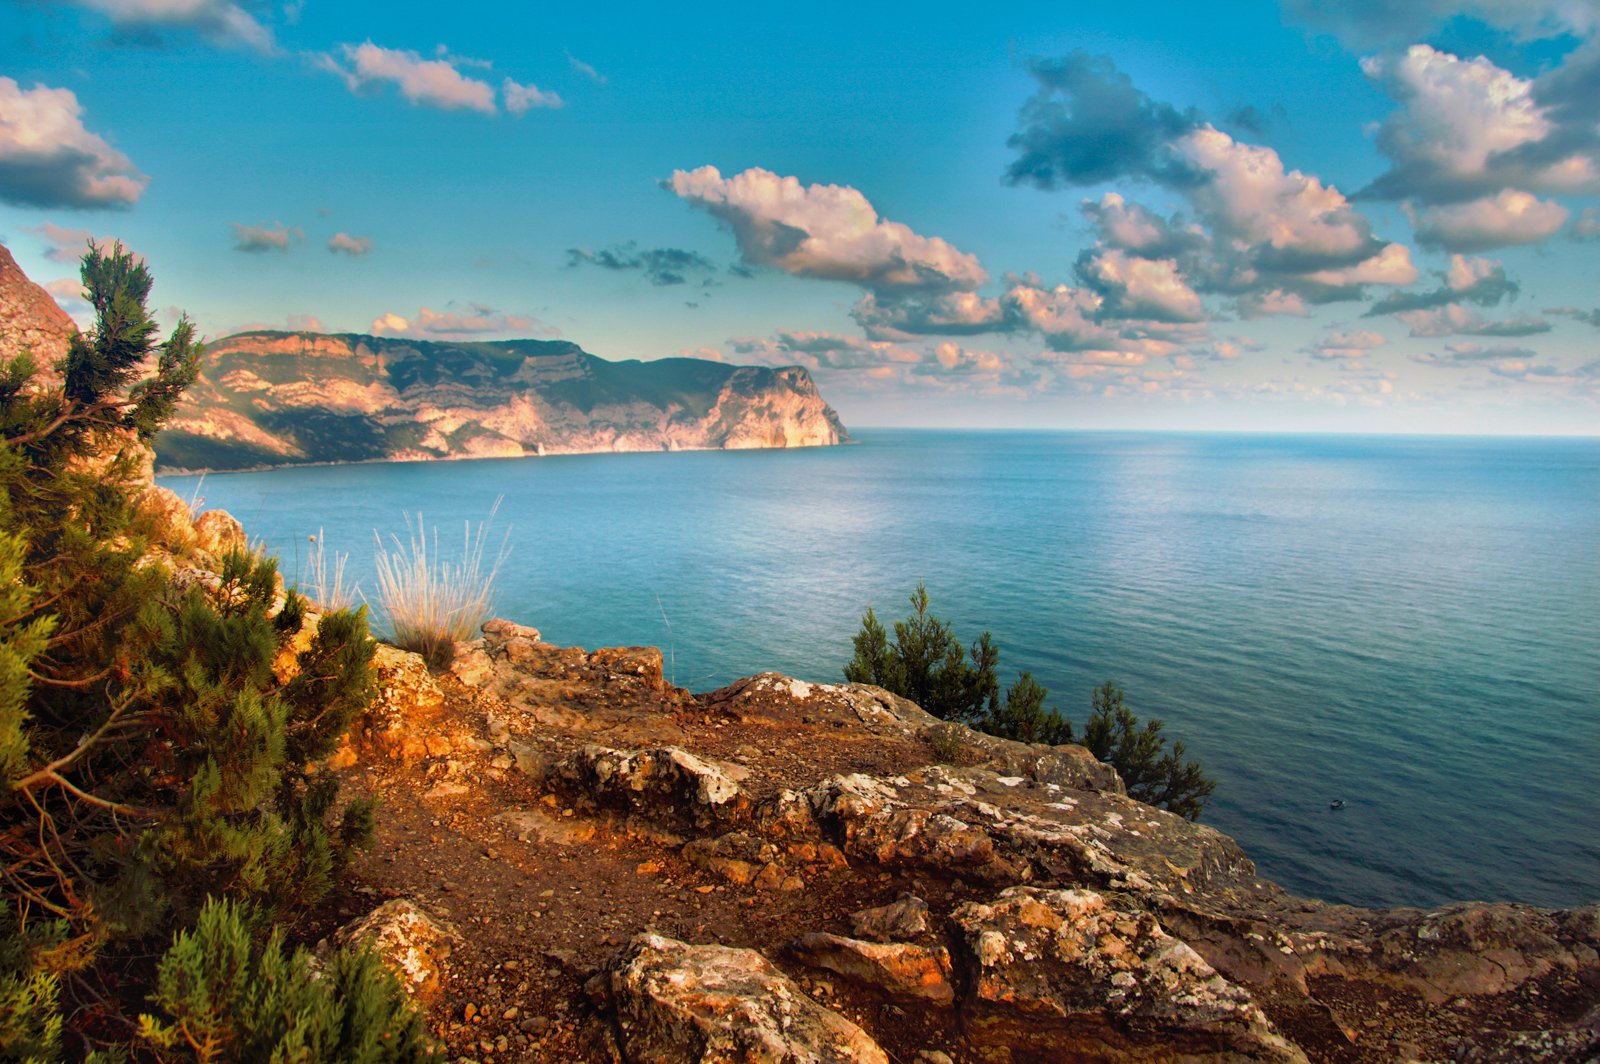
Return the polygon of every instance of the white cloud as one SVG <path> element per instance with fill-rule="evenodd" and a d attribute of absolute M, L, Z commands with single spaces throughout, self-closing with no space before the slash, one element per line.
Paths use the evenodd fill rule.
<path fill-rule="evenodd" d="M 150 180 L 138 172 L 128 158 L 82 125 L 83 109 L 72 90 L 38 85 L 26 92 L 10 77 L 0 77 L 0 200 L 22 207 L 121 208 L 137 202 Z"/>
<path fill-rule="evenodd" d="M 532 333 L 550 334 L 554 331 L 533 316 L 503 313 L 482 304 L 470 304 L 470 312 L 438 311 L 422 306 L 415 316 L 410 318 L 393 312 L 386 312 L 371 322 L 370 331 L 375 335 L 407 336 L 417 338 L 458 338 L 496 334 L 519 333 L 525 336 Z"/>
<path fill-rule="evenodd" d="M 1554 201 L 1541 200 L 1526 191 L 1507 189 L 1495 195 L 1465 203 L 1426 208 L 1414 217 L 1418 242 L 1461 252 L 1535 243 L 1548 238 L 1564 225 L 1569 215 L 1567 208 Z"/>
<path fill-rule="evenodd" d="M 877 292 L 867 291 L 851 310 L 851 315 L 871 338 L 886 340 L 902 340 L 917 335 L 968 335 L 999 330 L 1005 323 L 1005 312 L 999 300 L 968 291 L 961 291 L 880 296 Z"/>
<path fill-rule="evenodd" d="M 1583 208 L 1573 221 L 1569 234 L 1572 239 L 1579 241 L 1589 241 L 1600 240 L 1600 208 L 1592 207 Z"/>
<path fill-rule="evenodd" d="M 342 231 L 337 233 L 328 241 L 327 246 L 330 252 L 341 253 L 354 257 L 359 257 L 367 254 L 373 249 L 373 243 L 370 238 L 362 236 L 354 236 Z"/>
<path fill-rule="evenodd" d="M 1377 147 L 1394 165 L 1366 190 L 1369 194 L 1421 204 L 1450 205 L 1472 199 L 1482 201 L 1517 189 L 1519 195 L 1600 191 L 1600 157 L 1597 153 L 1592 108 L 1562 107 L 1560 97 L 1572 94 L 1560 84 L 1582 79 L 1581 58 L 1576 72 L 1564 66 L 1537 80 L 1519 78 L 1484 57 L 1465 59 L 1420 43 L 1401 54 L 1364 59 L 1363 70 L 1403 105 L 1377 128 Z"/>
<path fill-rule="evenodd" d="M 285 226 L 280 220 L 269 223 L 265 222 L 250 226 L 237 222 L 230 222 L 235 238 L 235 250 L 250 253 L 263 253 L 272 251 L 285 252 L 294 244 L 303 241 L 304 235 L 299 228 Z"/>
<path fill-rule="evenodd" d="M 264 51 L 273 47 L 273 33 L 239 5 L 225 0 L 66 0 L 75 5 L 97 11 L 107 16 L 118 28 L 137 30 L 172 28 L 189 29 L 216 43 L 241 44 Z"/>
<path fill-rule="evenodd" d="M 1284 253 L 1285 257 L 1300 263 L 1345 259 L 1378 250 L 1367 221 L 1351 209 L 1345 197 L 1336 188 L 1298 170 L 1288 170 L 1272 148 L 1242 143 L 1207 125 L 1186 135 L 1178 144 L 1178 150 L 1209 178 L 1190 193 L 1201 214 L 1219 233 Z"/>
<path fill-rule="evenodd" d="M 1132 256 L 1120 249 L 1113 248 L 1092 253 L 1080 262 L 1079 273 L 1103 298 L 1102 314 L 1112 317 L 1170 322 L 1196 322 L 1204 319 L 1205 314 L 1198 296 L 1179 274 L 1176 261 L 1169 259 L 1151 259 Z"/>
<path fill-rule="evenodd" d="M 42 238 L 50 247 L 44 256 L 50 261 L 65 263 L 78 263 L 85 253 L 90 242 L 109 243 L 109 239 L 102 237 L 97 240 L 90 229 L 67 228 L 46 222 L 26 230 Z"/>
<path fill-rule="evenodd" d="M 1451 303 L 1440 307 L 1396 312 L 1393 316 L 1408 326 L 1413 337 L 1440 337 L 1460 334 L 1487 336 L 1527 336 L 1551 331 L 1550 322 L 1535 316 L 1520 316 L 1502 319 L 1486 319 L 1481 314 L 1458 303 Z"/>
<path fill-rule="evenodd" d="M 543 91 L 533 85 L 522 85 L 507 76 L 502 83 L 502 98 L 507 111 L 518 116 L 526 114 L 529 110 L 537 108 L 558 109 L 565 106 L 563 99 L 556 93 Z"/>
<path fill-rule="evenodd" d="M 498 114 L 494 90 L 487 82 L 462 74 L 456 65 L 464 61 L 452 57 L 427 59 L 413 51 L 382 48 L 369 40 L 359 45 L 340 44 L 341 59 L 329 53 L 314 57 L 318 66 L 341 77 L 353 93 L 373 84 L 394 84 L 404 97 L 414 105 L 424 105 L 446 110 L 472 110 L 488 114 Z"/>
<path fill-rule="evenodd" d="M 923 237 L 901 223 L 882 220 L 863 194 L 851 187 L 802 183 L 756 167 L 726 179 L 711 165 L 691 171 L 675 171 L 668 185 L 675 194 L 730 225 L 745 261 L 777 268 L 796 275 L 853 282 L 878 291 L 975 289 L 989 278 L 976 257 L 962 252 L 938 237 Z"/>
<path fill-rule="evenodd" d="M 608 78 L 591 65 L 579 59 L 569 52 L 565 55 L 570 66 L 574 71 L 595 83 L 602 86 L 608 84 Z"/>
<path fill-rule="evenodd" d="M 1356 331 L 1352 332 L 1334 332 L 1302 350 L 1318 359 L 1327 360 L 1357 360 L 1366 357 L 1370 352 L 1387 344 L 1387 337 L 1372 331 Z"/>

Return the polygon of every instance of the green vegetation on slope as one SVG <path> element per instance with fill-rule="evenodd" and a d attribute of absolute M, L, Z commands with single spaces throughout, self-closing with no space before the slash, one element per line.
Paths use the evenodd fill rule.
<path fill-rule="evenodd" d="M 1049 692 L 1027 672 L 1021 673 L 1001 700 L 998 675 L 999 655 L 988 631 L 964 648 L 949 623 L 930 614 L 927 590 L 921 581 L 910 598 L 912 614 L 894 624 L 893 640 L 870 606 L 854 639 L 854 658 L 843 668 L 846 681 L 877 685 L 909 699 L 940 719 L 963 723 L 999 737 L 1030 743 L 1057 745 L 1074 742 L 1073 725 L 1057 710 L 1044 706 Z M 1168 750 L 1163 721 L 1155 717 L 1144 723 L 1125 706 L 1123 692 L 1109 681 L 1093 693 L 1091 713 L 1085 725 L 1083 745 L 1119 772 L 1131 797 L 1197 821 L 1215 787 L 1196 761 L 1184 759 L 1185 745 L 1175 740 Z M 935 739 L 948 745 L 949 737 L 944 733 Z"/>
<path fill-rule="evenodd" d="M 154 514 L 139 506 L 139 452 L 198 372 L 199 351 L 186 320 L 161 344 L 146 307 L 152 280 L 144 266 L 119 246 L 86 255 L 82 275 L 98 324 L 71 344 L 59 389 L 37 388 L 33 361 L 25 355 L 0 368 L 0 856 L 5 871 L 0 929 L 0 1059 L 85 1059 L 95 1050 L 171 1059 L 337 1061 L 358 1041 L 331 1036 L 305 1052 L 296 1039 L 335 1016 L 401 1016 L 409 1009 L 394 981 L 371 971 L 311 984 L 274 960 L 274 924 L 288 926 L 335 888 L 351 850 L 370 835 L 372 808 L 356 801 L 335 817 L 338 783 L 315 767 L 373 695 L 372 649 L 363 612 L 333 612 L 300 644 L 306 603 L 293 592 L 279 593 L 275 561 L 237 550 L 215 560 L 215 577 L 179 582 L 154 548 L 163 533 Z M 364 1059 L 421 1060 L 427 1055 L 420 1032 L 401 1024 L 388 1056 Z M 226 1033 L 261 1028 L 249 1015 L 266 996 L 282 1004 L 275 1029 L 247 1039 Z M 171 1019 L 138 1023 L 133 1018 L 146 994 Z M 234 962 L 260 948 L 261 966 L 242 969 Z M 159 972 L 152 961 L 180 933 Z M 154 357 L 155 373 L 139 380 L 140 367 Z M 204 1024 L 218 1037 L 195 1038 Z M 181 934 L 199 919 L 198 937 Z"/>

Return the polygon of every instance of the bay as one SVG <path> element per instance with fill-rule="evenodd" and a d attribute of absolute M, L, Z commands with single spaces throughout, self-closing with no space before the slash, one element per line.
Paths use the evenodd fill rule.
<path fill-rule="evenodd" d="M 404 514 L 418 515 L 448 549 L 503 496 L 491 541 L 509 528 L 511 553 L 498 582 L 497 614 L 540 628 L 551 643 L 663 646 L 675 682 L 701 691 L 765 669 L 821 681 L 838 680 L 864 607 L 899 618 L 918 579 L 966 640 L 988 629 L 1001 649 L 1003 681 L 1026 668 L 1051 690 L 1051 701 L 1081 726 L 1093 686 L 1113 678 L 1138 714 L 1160 716 L 1220 784 L 1204 820 L 1239 839 L 1264 875 L 1304 895 L 1366 905 L 1430 905 L 1475 898 L 1570 906 L 1600 899 L 1600 440 L 859 430 L 857 446 L 809 450 L 616 455 L 338 466 L 160 479 L 182 496 L 230 511 L 277 554 L 289 579 L 305 572 L 312 534 L 323 532 L 329 553 L 348 551 L 350 575 L 372 594 L 374 531 L 405 533 Z"/>

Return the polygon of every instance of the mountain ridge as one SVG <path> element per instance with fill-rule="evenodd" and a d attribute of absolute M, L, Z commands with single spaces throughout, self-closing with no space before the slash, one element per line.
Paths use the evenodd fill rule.
<path fill-rule="evenodd" d="M 744 366 L 693 358 L 609 361 L 568 340 L 448 341 L 382 337 L 356 333 L 255 330 L 220 338 L 207 346 L 206 369 L 156 443 L 158 469 L 231 470 L 287 465 L 590 453 L 826 446 L 850 441 L 847 431 L 803 367 Z"/>

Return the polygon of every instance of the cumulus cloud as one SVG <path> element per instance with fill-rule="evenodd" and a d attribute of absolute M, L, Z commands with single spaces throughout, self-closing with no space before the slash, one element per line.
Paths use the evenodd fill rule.
<path fill-rule="evenodd" d="M 409 317 L 393 312 L 385 312 L 371 323 L 370 332 L 375 335 L 403 336 L 422 339 L 443 339 L 479 337 L 484 335 L 517 333 L 525 336 L 534 333 L 549 335 L 555 331 L 530 315 L 503 313 L 483 304 L 472 303 L 466 312 L 438 311 L 422 306 L 414 316 Z"/>
<path fill-rule="evenodd" d="M 370 238 L 363 236 L 354 236 L 342 231 L 335 234 L 327 243 L 328 250 L 332 253 L 340 253 L 353 257 L 359 257 L 367 254 L 373 249 L 373 243 Z"/>
<path fill-rule="evenodd" d="M 167 29 L 184 29 L 194 31 L 210 42 L 227 45 L 243 45 L 266 52 L 273 47 L 273 33 L 238 4 L 222 0 L 63 0 L 74 5 L 103 13 L 119 30 L 146 33 Z"/>
<path fill-rule="evenodd" d="M 1133 256 L 1119 248 L 1085 251 L 1078 261 L 1077 272 L 1083 284 L 1098 293 L 1102 300 L 1100 313 L 1103 318 L 1142 319 L 1164 322 L 1197 322 L 1206 318 L 1199 296 L 1179 275 L 1177 261 L 1170 259 L 1152 259 Z"/>
<path fill-rule="evenodd" d="M 1512 337 L 1533 335 L 1551 331 L 1552 327 L 1548 321 L 1536 316 L 1520 316 L 1496 320 L 1486 319 L 1478 312 L 1455 302 L 1432 309 L 1421 309 L 1395 312 L 1394 316 L 1409 327 L 1411 335 L 1415 337 L 1438 337 L 1461 334 L 1466 335 Z"/>
<path fill-rule="evenodd" d="M 1362 61 L 1363 70 L 1403 105 L 1379 126 L 1376 146 L 1394 164 L 1362 193 L 1382 198 L 1416 198 L 1428 202 L 1453 202 L 1516 187 L 1549 193 L 1594 190 L 1600 178 L 1593 156 L 1576 150 L 1550 160 L 1548 150 L 1531 150 L 1554 141 L 1559 127 L 1536 95 L 1534 81 L 1517 77 L 1483 57 L 1464 59 L 1419 43 L 1397 56 L 1370 57 Z"/>
<path fill-rule="evenodd" d="M 1094 225 L 1101 244 L 1155 259 L 1167 258 L 1204 249 L 1210 240 L 1203 230 L 1176 217 L 1164 219 L 1139 204 L 1130 202 L 1118 193 L 1108 192 L 1098 201 L 1084 200 L 1080 209 Z"/>
<path fill-rule="evenodd" d="M 1200 125 L 1199 115 L 1150 98 L 1105 56 L 1095 56 L 1079 50 L 1058 59 L 1036 59 L 1029 68 L 1039 87 L 1020 112 L 1021 127 L 1007 142 L 1019 154 L 1005 172 L 1008 182 L 1050 189 L 1091 185 L 1128 176 L 1168 181 L 1187 179 L 1168 151 L 1172 142 Z"/>
<path fill-rule="evenodd" d="M 968 291 L 905 295 L 882 295 L 868 290 L 852 308 L 851 315 L 869 337 L 882 340 L 901 340 L 920 335 L 972 335 L 1000 330 L 1006 322 L 1006 314 L 999 300 Z"/>
<path fill-rule="evenodd" d="M 301 242 L 304 238 L 303 232 L 297 227 L 289 227 L 278 221 L 264 222 L 252 226 L 237 222 L 230 222 L 235 238 L 235 250 L 248 253 L 285 252 L 294 244 Z"/>
<path fill-rule="evenodd" d="M 675 248 L 657 248 L 639 249 L 633 241 L 597 251 L 578 248 L 567 249 L 568 268 L 588 264 L 616 272 L 639 271 L 655 286 L 674 286 L 686 284 L 692 277 L 708 285 L 718 266 L 708 258 L 694 251 Z"/>
<path fill-rule="evenodd" d="M 1529 37 L 1541 38 L 1570 33 L 1587 36 L 1600 21 L 1600 13 L 1589 0 L 1406 0 L 1401 4 L 1390 0 L 1283 0 L 1284 13 L 1295 21 L 1339 36 L 1342 40 L 1364 48 L 1399 41 L 1413 41 L 1456 18 L 1464 16 Z"/>
<path fill-rule="evenodd" d="M 537 86 L 520 84 L 507 76 L 502 83 L 501 92 L 506 110 L 512 114 L 520 116 L 535 108 L 558 109 L 565 106 L 564 100 L 554 92 L 540 90 Z"/>
<path fill-rule="evenodd" d="M 486 81 L 463 74 L 458 67 L 463 61 L 451 56 L 428 59 L 413 51 L 383 48 L 369 40 L 359 45 L 341 44 L 338 55 L 326 53 L 313 57 L 317 66 L 340 77 L 353 93 L 375 85 L 393 84 L 412 105 L 424 105 L 447 110 L 472 110 L 488 114 L 498 114 L 494 89 Z"/>
<path fill-rule="evenodd" d="M 1363 298 L 1366 285 L 1407 285 L 1416 279 L 1408 248 L 1376 238 L 1370 223 L 1337 188 L 1285 164 L 1273 149 L 1239 141 L 1192 110 L 1182 111 L 1148 97 L 1107 59 L 1076 53 L 1060 60 L 1038 62 L 1032 67 L 1040 88 L 1020 113 L 1020 128 L 1009 143 L 1020 153 L 1007 172 L 1008 181 L 1048 188 L 1089 185 L 1115 179 L 1146 180 L 1187 199 L 1196 219 L 1164 218 L 1114 192 L 1081 207 L 1098 232 L 1100 245 L 1154 262 L 1171 261 L 1170 274 L 1195 295 L 1218 294 L 1234 297 L 1244 314 L 1299 313 L 1308 304 Z M 1195 303 L 1186 299 L 1183 311 L 1169 301 L 1160 313 L 1193 315 Z M 1093 284 L 1092 273 L 1079 278 Z"/>
<path fill-rule="evenodd" d="M 1317 359 L 1354 361 L 1366 357 L 1370 352 L 1387 344 L 1387 337 L 1372 331 L 1355 331 L 1351 332 L 1334 332 L 1301 350 Z"/>
<path fill-rule="evenodd" d="M 131 161 L 96 134 L 89 132 L 82 123 L 83 109 L 72 90 L 39 85 L 24 91 L 14 79 L 0 76 L 0 200 L 19 207 L 88 209 L 128 207 L 139 199 L 150 180 L 135 169 Z"/>
<path fill-rule="evenodd" d="M 1559 230 L 1570 216 L 1567 208 L 1557 202 L 1542 200 L 1524 191 L 1508 189 L 1495 195 L 1469 202 L 1428 208 L 1415 215 L 1416 236 L 1420 243 L 1453 251 L 1479 251 L 1508 246 L 1531 244 L 1544 240 Z"/>
<path fill-rule="evenodd" d="M 1520 287 L 1507 276 L 1502 263 L 1497 260 L 1455 254 L 1451 256 L 1449 268 L 1438 275 L 1443 283 L 1435 289 L 1417 292 L 1394 292 L 1375 303 L 1366 313 L 1368 317 L 1407 311 L 1425 310 L 1455 303 L 1471 303 L 1483 306 L 1493 306 L 1505 299 L 1516 297 Z"/>
<path fill-rule="evenodd" d="M 44 256 L 51 261 L 63 263 L 78 263 L 86 252 L 89 243 L 110 244 L 110 238 L 102 237 L 96 239 L 92 231 L 88 229 L 62 227 L 48 222 L 35 227 L 27 227 L 25 231 L 40 237 L 49 247 Z"/>
<path fill-rule="evenodd" d="M 755 167 L 725 179 L 715 167 L 704 166 L 692 171 L 676 171 L 668 183 L 669 190 L 730 226 L 745 262 L 772 267 L 800 276 L 849 281 L 881 292 L 920 290 L 936 291 L 978 288 L 989 278 L 976 257 L 962 252 L 941 238 L 921 236 L 903 224 L 882 219 L 862 193 L 848 186 L 811 184 Z"/>

